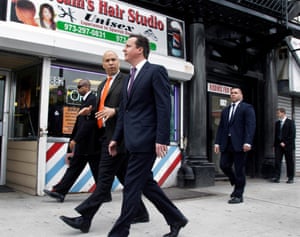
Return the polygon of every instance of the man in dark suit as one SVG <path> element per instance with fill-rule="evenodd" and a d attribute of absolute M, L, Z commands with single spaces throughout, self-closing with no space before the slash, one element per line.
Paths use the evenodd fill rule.
<path fill-rule="evenodd" d="M 98 169 L 100 153 L 100 149 L 98 143 L 98 135 L 96 119 L 90 115 L 82 115 L 78 114 L 70 139 L 69 148 L 74 154 L 70 161 L 69 166 L 60 182 L 54 186 L 52 190 L 44 190 L 45 194 L 52 198 L 56 199 L 57 201 L 64 202 L 65 196 L 68 192 L 85 167 L 88 162 L 95 180 L 97 182 L 98 173 Z M 96 106 L 96 96 L 92 94 L 90 89 L 91 85 L 89 80 L 83 79 L 78 82 L 77 88 L 80 95 L 83 96 L 82 103 L 80 109 L 86 107 L 90 107 L 92 112 L 93 110 L 95 114 Z"/>
<path fill-rule="evenodd" d="M 283 156 L 285 156 L 287 175 L 288 178 L 287 183 L 294 183 L 295 164 L 294 159 L 295 139 L 296 131 L 294 122 L 290 119 L 287 118 L 285 108 L 278 108 L 276 112 L 277 116 L 279 120 L 275 122 L 275 137 L 274 141 L 275 155 L 275 176 L 272 181 L 276 183 L 280 183 L 281 167 Z"/>
<path fill-rule="evenodd" d="M 85 233 L 89 231 L 92 220 L 94 216 L 102 204 L 111 198 L 111 189 L 115 174 L 123 185 L 127 166 L 127 158 L 125 155 L 124 145 L 121 143 L 118 147 L 118 155 L 112 158 L 108 153 L 108 144 L 112 137 L 116 125 L 117 115 L 119 110 L 119 106 L 122 95 L 121 91 L 123 86 L 124 76 L 119 70 L 120 62 L 116 53 L 112 51 L 108 51 L 104 53 L 102 65 L 107 74 L 107 78 L 98 88 L 98 106 L 99 110 L 95 113 L 95 117 L 102 122 L 99 128 L 101 135 L 101 144 L 98 145 L 102 147 L 101 152 L 101 157 L 99 165 L 99 173 L 96 188 L 90 196 L 74 209 L 82 215 L 74 218 L 63 216 L 60 217 L 64 222 L 72 227 L 80 230 Z M 148 213 L 142 201 L 140 201 L 140 207 L 132 222 L 134 223 L 143 222 L 148 222 L 149 218 Z M 81 110 L 80 114 L 91 114 L 90 108 L 86 108 Z M 104 100 L 103 98 L 106 85 L 109 86 L 108 92 Z M 100 109 L 102 100 L 104 103 L 104 107 Z M 104 121 L 105 126 L 102 125 Z"/>
<path fill-rule="evenodd" d="M 107 236 L 112 237 L 127 237 L 129 234 L 130 225 L 134 216 L 137 211 L 136 203 L 140 202 L 142 193 L 150 200 L 163 215 L 170 227 L 171 231 L 163 237 L 177 237 L 180 229 L 186 225 L 188 221 L 184 216 L 163 192 L 153 177 L 152 168 L 155 161 L 156 157 L 164 157 L 167 153 L 170 135 L 170 114 L 171 110 L 170 87 L 169 79 L 165 68 L 161 66 L 149 63 L 147 60 L 149 53 L 149 42 L 146 37 L 139 35 L 130 35 L 125 46 L 124 51 L 125 60 L 131 64 L 131 76 L 124 81 L 123 93 L 123 97 L 121 102 L 117 125 L 112 140 L 109 145 L 109 151 L 112 156 L 117 155 L 117 146 L 124 136 L 125 146 L 127 150 L 129 158 L 123 193 L 123 202 L 120 216 Z"/>
<path fill-rule="evenodd" d="M 230 93 L 231 105 L 227 107 L 222 111 L 220 123 L 217 132 L 214 149 L 216 154 L 217 154 L 221 151 L 220 167 L 224 173 L 229 178 L 230 182 L 234 189 L 231 195 L 231 199 L 227 203 L 234 204 L 243 202 L 243 195 L 246 182 L 245 169 L 247 152 L 251 150 L 256 126 L 256 119 L 254 110 L 251 104 L 243 102 L 243 95 L 240 88 L 232 88 Z"/>

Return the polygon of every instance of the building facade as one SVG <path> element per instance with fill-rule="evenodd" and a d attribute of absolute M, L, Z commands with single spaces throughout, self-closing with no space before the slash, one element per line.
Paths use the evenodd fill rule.
<path fill-rule="evenodd" d="M 149 37 L 151 50 L 149 61 L 165 65 L 171 80 L 172 113 L 171 142 L 166 159 L 158 159 L 153 168 L 153 172 L 158 183 L 163 186 L 173 186 L 176 182 L 176 175 L 181 163 L 180 141 L 181 127 L 180 119 L 182 110 L 181 96 L 184 81 L 190 80 L 194 72 L 193 65 L 187 61 L 184 48 L 184 22 L 180 20 L 149 10 L 122 2 L 116 1 L 40 1 L 36 0 L 28 1 L 1 1 L 1 5 L 7 8 L 1 11 L 0 32 L 0 85 L 1 95 L 0 104 L 1 156 L 0 183 L 25 192 L 36 195 L 43 195 L 42 189 L 51 187 L 59 181 L 67 167 L 64 160 L 70 134 L 72 130 L 81 99 L 77 91 L 77 84 L 80 79 L 89 79 L 92 84 L 92 89 L 95 94 L 97 87 L 106 77 L 101 65 L 103 55 L 106 50 L 114 50 L 119 56 L 121 60 L 121 71 L 125 73 L 129 72 L 129 64 L 124 61 L 123 52 L 124 45 L 130 33 L 140 33 Z M 94 182 L 88 166 L 84 171 L 73 186 L 70 192 L 88 192 L 94 189 Z M 115 180 L 113 190 L 120 188 L 119 181 Z"/>
<path fill-rule="evenodd" d="M 229 103 L 229 91 L 232 86 L 240 86 L 243 90 L 245 100 L 254 106 L 257 118 L 257 127 L 254 146 L 248 157 L 247 174 L 253 177 L 271 177 L 274 159 L 273 144 L 275 114 L 277 106 L 284 106 L 288 112 L 288 116 L 296 120 L 297 134 L 300 130 L 300 89 L 297 84 L 299 61 L 296 53 L 300 28 L 296 18 L 300 11 L 298 2 L 277 0 L 267 1 L 180 0 L 130 1 L 66 1 L 36 0 L 26 1 L 27 19 L 22 18 L 20 13 L 25 7 L 15 1 L 1 0 L 0 18 L 0 135 L 1 141 L 0 184 L 35 195 L 42 195 L 43 188 L 49 188 L 60 179 L 66 168 L 64 157 L 77 110 L 81 99 L 76 90 L 76 84 L 80 78 L 91 79 L 94 92 L 105 77 L 101 64 L 103 53 L 109 49 L 116 51 L 121 59 L 121 71 L 127 73 L 130 66 L 124 61 L 122 51 L 124 43 L 129 33 L 140 33 L 148 37 L 151 43 L 150 61 L 164 65 L 169 73 L 172 85 L 172 124 L 170 137 L 172 142 L 166 159 L 158 159 L 153 168 L 153 172 L 160 185 L 187 187 L 213 185 L 216 178 L 224 176 L 219 167 L 219 158 L 212 151 L 221 110 Z M 88 192 L 95 188 L 88 166 L 72 188 L 71 192 Z M 300 140 L 296 138 L 296 172 L 300 172 Z M 116 179 L 112 190 L 122 188 Z M 44 11 L 48 13 L 48 17 L 42 16 Z"/>
<path fill-rule="evenodd" d="M 290 46 L 292 39 L 299 37 L 299 22 L 300 2 L 293 1 L 272 0 L 268 1 L 246 0 L 197 0 L 183 1 L 177 0 L 151 1 L 143 0 L 130 2 L 169 14 L 184 20 L 186 26 L 187 50 L 187 59 L 193 63 L 195 70 L 193 78 L 185 83 L 184 92 L 184 137 L 186 141 L 185 164 L 179 172 L 182 186 L 207 185 L 211 184 L 211 180 L 223 176 L 219 168 L 219 156 L 213 154 L 214 139 L 219 121 L 220 111 L 228 104 L 230 87 L 239 85 L 243 90 L 245 100 L 254 106 L 257 118 L 257 126 L 253 149 L 248 155 L 247 174 L 252 177 L 263 177 L 268 178 L 273 176 L 274 156 L 273 148 L 275 115 L 276 108 L 283 106 L 289 111 L 288 116 L 296 121 L 297 134 L 299 134 L 299 89 L 293 86 L 299 77 L 294 73 L 298 72 L 299 61 L 295 55 L 296 50 Z M 299 172 L 300 155 L 299 150 L 299 140 L 297 135 L 295 156 L 296 160 L 296 172 Z M 293 63 L 294 59 L 298 63 Z"/>

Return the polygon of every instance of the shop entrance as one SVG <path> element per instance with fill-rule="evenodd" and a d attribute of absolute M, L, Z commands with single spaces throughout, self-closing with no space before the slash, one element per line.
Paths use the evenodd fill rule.
<path fill-rule="evenodd" d="M 230 104 L 230 87 L 225 86 L 211 83 L 208 84 L 209 89 L 208 96 L 209 109 L 209 113 L 208 126 L 209 126 L 208 137 L 210 138 L 208 141 L 208 156 L 211 162 L 215 164 L 215 172 L 216 177 L 221 176 L 222 176 L 223 172 L 220 168 L 219 162 L 220 158 L 220 154 L 218 154 L 218 155 L 213 152 L 216 135 L 220 120 L 221 116 L 221 113 L 224 108 Z"/>

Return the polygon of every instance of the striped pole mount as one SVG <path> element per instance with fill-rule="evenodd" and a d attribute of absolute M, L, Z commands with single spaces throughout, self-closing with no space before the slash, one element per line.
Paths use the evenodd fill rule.
<path fill-rule="evenodd" d="M 180 150 L 177 146 L 170 146 L 167 153 L 166 157 L 162 158 L 157 158 L 152 169 L 154 178 L 158 183 L 161 187 L 169 187 L 176 186 L 177 182 L 177 172 L 179 168 L 182 157 Z M 45 185 L 47 189 L 52 189 L 53 186 L 59 182 L 68 167 L 65 163 L 65 156 L 67 151 L 68 143 L 62 143 L 57 142 L 57 143 L 47 143 L 46 166 L 46 183 Z M 72 187 L 70 191 L 71 193 L 84 192 L 92 192 L 95 188 L 95 183 L 91 172 L 89 166 L 86 166 L 85 168 Z M 122 189 L 122 185 L 116 177 L 112 186 L 112 191 L 118 190 Z"/>

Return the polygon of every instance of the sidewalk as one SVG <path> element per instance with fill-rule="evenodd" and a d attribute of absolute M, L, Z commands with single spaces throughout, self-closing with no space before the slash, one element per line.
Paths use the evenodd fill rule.
<path fill-rule="evenodd" d="M 269 182 L 263 179 L 248 179 L 243 203 L 234 205 L 226 204 L 232 189 L 228 182 L 217 181 L 214 187 L 190 189 L 183 189 L 189 192 L 206 194 L 196 198 L 174 200 L 175 204 L 181 209 L 189 220 L 188 225 L 180 232 L 179 237 L 289 237 L 300 236 L 300 177 L 297 177 L 294 184 L 286 184 L 284 180 L 278 184 Z M 90 194 L 76 194 L 68 195 L 64 203 L 58 203 L 48 197 L 36 197 L 17 192 L 0 193 L 0 235 L 4 237 L 45 237 L 68 236 L 105 237 L 119 214 L 122 196 L 120 192 L 113 192 L 113 202 L 105 203 L 95 217 L 89 233 L 85 234 L 66 225 L 59 219 L 59 215 L 78 216 L 74 208 Z M 168 232 L 169 228 L 162 217 L 148 200 L 145 200 L 151 219 L 150 223 L 132 225 L 130 237 L 159 237 Z"/>

